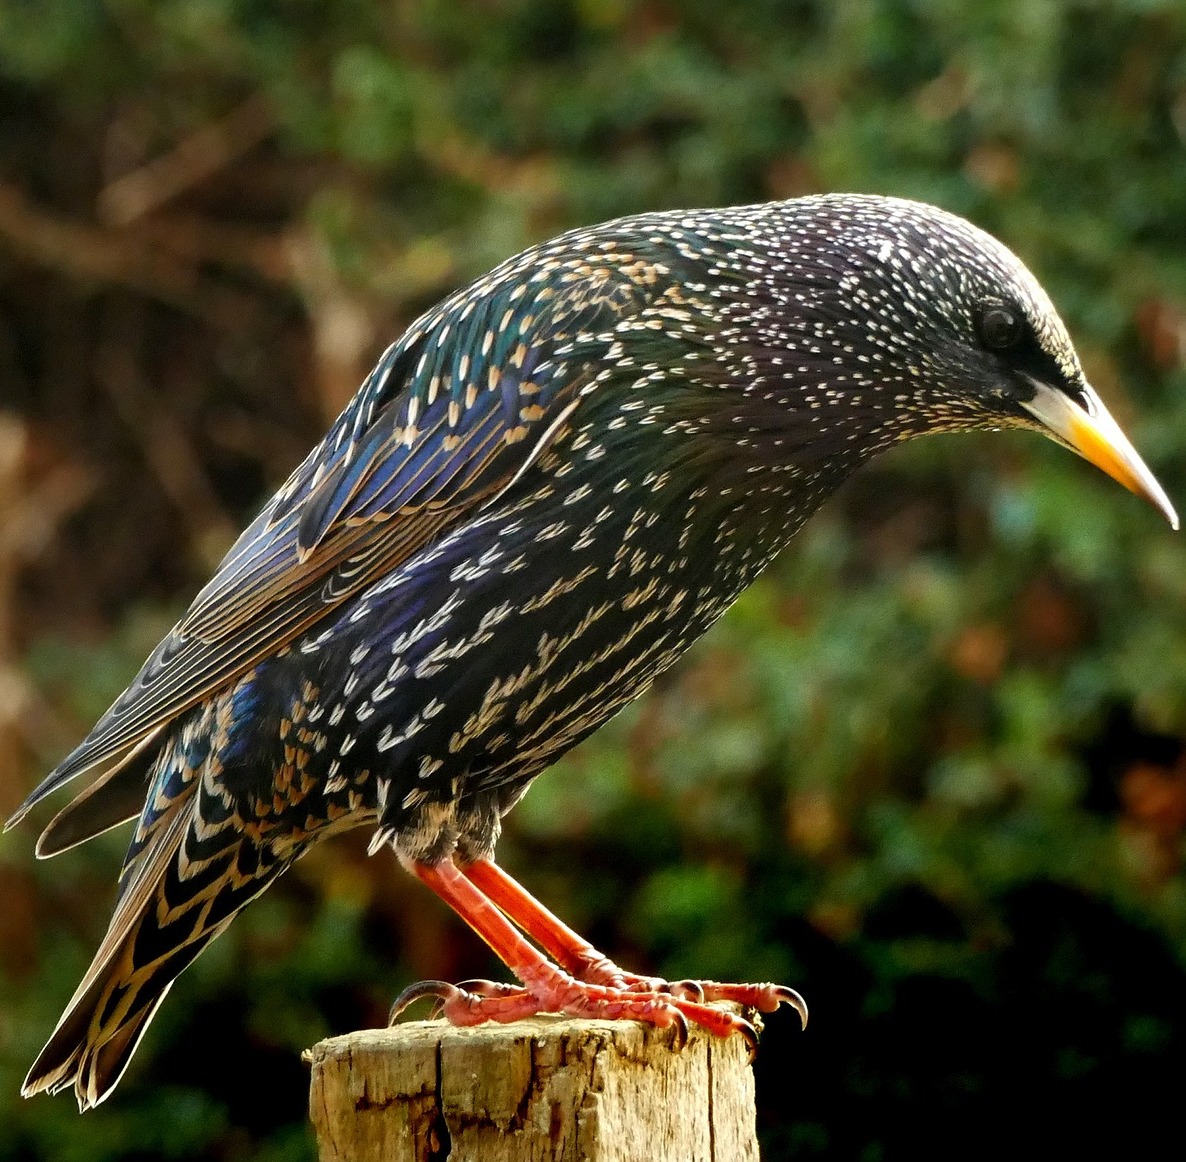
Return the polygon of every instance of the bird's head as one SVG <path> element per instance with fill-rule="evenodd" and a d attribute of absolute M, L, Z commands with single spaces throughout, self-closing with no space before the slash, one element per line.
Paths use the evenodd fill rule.
<path fill-rule="evenodd" d="M 837 434 L 843 414 L 859 408 L 866 428 L 877 430 L 877 447 L 908 435 L 945 430 L 1015 426 L 1034 429 L 1075 451 L 1160 510 L 1176 529 L 1179 521 L 1168 498 L 1085 377 L 1067 330 L 1045 292 L 1020 260 L 997 240 L 964 220 L 927 204 L 866 195 L 824 195 L 759 209 L 761 231 L 779 236 L 773 249 L 787 261 L 757 260 L 763 273 L 752 283 L 781 302 L 766 313 L 768 334 L 763 346 L 807 381 L 819 375 L 819 394 L 811 398 L 820 426 Z"/>

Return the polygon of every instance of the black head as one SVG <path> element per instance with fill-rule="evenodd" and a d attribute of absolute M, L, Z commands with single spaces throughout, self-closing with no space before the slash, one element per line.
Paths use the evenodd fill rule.
<path fill-rule="evenodd" d="M 1009 426 L 1030 427 L 1068 446 L 1159 507 L 1176 527 L 1177 519 L 1167 498 L 1086 380 L 1067 331 L 1045 292 L 1021 261 L 993 237 L 964 220 L 926 204 L 867 195 L 828 195 L 732 211 L 735 254 L 730 311 L 758 330 L 767 366 L 759 370 L 806 382 L 810 404 L 834 415 L 821 423 L 835 434 L 847 413 L 877 447 L 923 432 Z"/>

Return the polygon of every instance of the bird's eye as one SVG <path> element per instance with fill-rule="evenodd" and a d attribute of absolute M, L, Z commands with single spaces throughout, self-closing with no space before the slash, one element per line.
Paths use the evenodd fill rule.
<path fill-rule="evenodd" d="M 979 335 L 985 346 L 997 350 L 1005 350 L 1015 345 L 1022 338 L 1023 322 L 1020 313 L 1013 308 L 1002 304 L 989 304 L 981 308 L 977 323 Z"/>

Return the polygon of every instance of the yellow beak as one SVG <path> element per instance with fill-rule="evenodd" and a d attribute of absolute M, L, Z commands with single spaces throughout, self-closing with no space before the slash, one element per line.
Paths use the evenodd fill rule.
<path fill-rule="evenodd" d="M 1085 407 L 1074 401 L 1062 392 L 1036 380 L 1030 380 L 1035 388 L 1035 397 L 1022 405 L 1039 423 L 1043 432 L 1065 445 L 1099 468 L 1132 492 L 1143 497 L 1160 510 L 1175 530 L 1179 528 L 1178 516 L 1164 491 L 1091 387 L 1085 389 Z"/>

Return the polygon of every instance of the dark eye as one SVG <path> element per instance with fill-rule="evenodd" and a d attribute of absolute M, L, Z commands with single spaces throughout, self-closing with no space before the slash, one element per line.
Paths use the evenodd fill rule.
<path fill-rule="evenodd" d="M 1001 304 L 988 304 L 981 308 L 977 323 L 977 328 L 981 339 L 985 346 L 997 350 L 1004 350 L 1012 347 L 1022 338 L 1023 322 L 1020 312 L 1009 306 Z"/>

